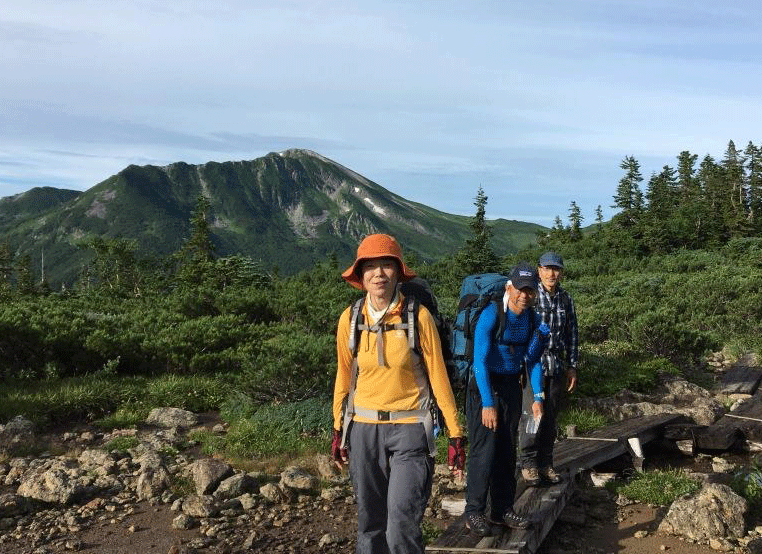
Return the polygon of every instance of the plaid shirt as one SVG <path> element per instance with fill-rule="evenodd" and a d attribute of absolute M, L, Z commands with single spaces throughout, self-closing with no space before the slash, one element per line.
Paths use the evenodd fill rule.
<path fill-rule="evenodd" d="M 542 358 L 543 367 L 545 375 L 555 375 L 563 372 L 568 369 L 577 369 L 578 355 L 578 330 L 576 314 L 573 301 L 568 293 L 557 284 L 554 296 L 545 290 L 541 283 L 538 283 L 538 292 L 535 305 L 535 310 L 550 328 L 550 338 L 548 346 L 544 352 Z"/>

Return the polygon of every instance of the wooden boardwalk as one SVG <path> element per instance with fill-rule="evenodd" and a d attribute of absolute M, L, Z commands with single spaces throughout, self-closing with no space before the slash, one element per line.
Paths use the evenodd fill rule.
<path fill-rule="evenodd" d="M 425 549 L 430 552 L 453 553 L 477 552 L 500 554 L 530 554 L 536 551 L 554 524 L 572 493 L 575 475 L 579 472 L 628 452 L 632 455 L 634 464 L 639 468 L 642 463 L 642 445 L 662 435 L 665 426 L 680 422 L 684 416 L 673 414 L 663 414 L 622 421 L 598 430 L 584 437 L 570 438 L 557 442 L 554 448 L 554 457 L 557 471 L 565 474 L 563 483 L 545 487 L 527 487 L 520 481 L 517 488 L 517 498 L 514 504 L 515 511 L 531 520 L 533 524 L 528 530 L 514 530 L 499 526 L 493 526 L 493 536 L 481 537 L 468 531 L 464 524 L 464 515 L 457 518 L 437 540 Z"/>
<path fill-rule="evenodd" d="M 734 365 L 721 377 L 720 388 L 721 392 L 727 394 L 754 394 L 758 388 L 762 377 L 762 368 L 739 365 Z"/>
<path fill-rule="evenodd" d="M 727 413 L 715 423 L 697 434 L 696 439 L 697 446 L 702 449 L 713 450 L 729 450 L 736 441 L 744 439 L 757 442 L 762 441 L 762 389 L 758 389 L 754 395 L 733 412 Z"/>

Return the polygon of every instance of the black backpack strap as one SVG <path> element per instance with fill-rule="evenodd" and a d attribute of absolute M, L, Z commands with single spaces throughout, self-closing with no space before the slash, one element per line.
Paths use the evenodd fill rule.
<path fill-rule="evenodd" d="M 420 303 L 416 297 L 411 295 L 406 298 L 405 310 L 406 316 L 408 342 L 410 349 L 419 354 L 421 354 L 420 342 L 419 339 L 417 325 L 417 316 Z"/>
<path fill-rule="evenodd" d="M 506 316 L 505 309 L 502 296 L 499 298 L 492 299 L 496 303 L 496 307 L 498 318 L 499 323 L 496 335 L 495 336 L 496 340 L 500 340 L 505 332 L 506 326 Z"/>

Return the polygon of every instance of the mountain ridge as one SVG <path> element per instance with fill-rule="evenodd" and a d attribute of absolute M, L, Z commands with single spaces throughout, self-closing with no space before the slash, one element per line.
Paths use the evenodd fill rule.
<path fill-rule="evenodd" d="M 190 234 L 190 216 L 201 194 L 210 201 L 209 219 L 213 242 L 219 255 L 241 254 L 288 273 L 304 269 L 333 253 L 341 263 L 351 261 L 360 238 L 371 232 L 386 232 L 396 236 L 403 246 L 427 261 L 455 253 L 470 235 L 469 217 L 448 214 L 402 197 L 333 160 L 309 150 L 290 149 L 249 160 L 214 162 L 194 165 L 179 161 L 163 166 L 129 166 L 83 192 L 43 187 L 0 200 L 0 240 L 8 243 L 17 255 L 29 254 L 35 260 L 44 252 L 46 277 L 52 284 L 73 283 L 88 255 L 78 245 L 94 236 L 135 239 L 140 254 L 162 257 L 176 251 Z M 493 247 L 500 256 L 512 252 L 534 240 L 536 231 L 546 229 L 538 224 L 504 220 L 493 220 Z"/>

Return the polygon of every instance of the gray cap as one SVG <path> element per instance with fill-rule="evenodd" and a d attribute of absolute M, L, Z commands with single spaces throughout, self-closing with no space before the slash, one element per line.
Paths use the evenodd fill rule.
<path fill-rule="evenodd" d="M 538 265 L 542 267 L 554 266 L 563 269 L 564 265 L 562 257 L 557 253 L 552 251 L 548 251 L 543 254 L 539 259 Z"/>

